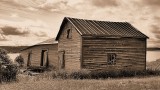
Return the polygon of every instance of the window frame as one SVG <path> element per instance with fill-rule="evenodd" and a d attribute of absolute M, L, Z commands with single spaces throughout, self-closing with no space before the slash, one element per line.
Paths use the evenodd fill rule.
<path fill-rule="evenodd" d="M 107 56 L 107 64 L 110 65 L 115 65 L 117 60 L 117 56 L 116 53 L 108 53 Z"/>

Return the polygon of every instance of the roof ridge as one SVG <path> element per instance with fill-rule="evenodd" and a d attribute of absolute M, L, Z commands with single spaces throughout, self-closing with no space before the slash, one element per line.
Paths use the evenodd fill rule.
<path fill-rule="evenodd" d="M 78 19 L 82 20 L 93 21 L 98 21 L 107 22 L 120 23 L 130 23 L 126 21 L 121 22 L 119 20 L 118 22 L 116 21 L 111 21 L 99 20 L 93 20 L 80 18 L 74 18 L 70 17 L 66 17 L 64 18 L 71 19 L 75 19 L 80 20 Z"/>

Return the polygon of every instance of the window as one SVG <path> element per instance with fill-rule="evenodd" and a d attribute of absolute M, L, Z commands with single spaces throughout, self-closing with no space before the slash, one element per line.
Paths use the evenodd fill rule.
<path fill-rule="evenodd" d="M 111 53 L 106 56 L 108 56 L 108 60 L 106 61 L 108 61 L 108 65 L 112 65 L 116 64 L 116 54 L 115 53 Z"/>
<path fill-rule="evenodd" d="M 70 39 L 72 37 L 71 34 L 71 29 L 68 29 L 67 32 L 67 39 Z"/>

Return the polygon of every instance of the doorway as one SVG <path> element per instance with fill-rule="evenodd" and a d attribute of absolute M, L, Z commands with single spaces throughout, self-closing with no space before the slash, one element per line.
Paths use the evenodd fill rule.
<path fill-rule="evenodd" d="M 42 50 L 41 53 L 41 59 L 40 66 L 46 66 L 48 57 L 48 50 Z"/>

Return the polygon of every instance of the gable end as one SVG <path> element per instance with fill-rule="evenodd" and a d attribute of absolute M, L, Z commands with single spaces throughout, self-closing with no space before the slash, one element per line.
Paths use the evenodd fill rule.
<path fill-rule="evenodd" d="M 70 22 L 80 35 L 82 35 L 82 34 L 72 22 L 66 17 L 63 19 L 62 25 L 61 23 L 60 29 L 57 35 L 55 40 L 58 41 L 59 38 L 66 23 L 69 22 Z"/>

